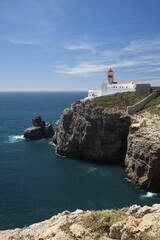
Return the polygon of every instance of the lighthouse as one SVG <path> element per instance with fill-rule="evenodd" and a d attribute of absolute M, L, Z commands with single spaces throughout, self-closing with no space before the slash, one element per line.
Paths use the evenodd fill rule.
<path fill-rule="evenodd" d="M 107 76 L 108 84 L 112 84 L 114 80 L 114 73 L 112 69 L 110 68 L 107 72 Z"/>
<path fill-rule="evenodd" d="M 107 77 L 106 81 L 102 83 L 101 88 L 100 90 L 89 90 L 88 93 L 88 97 L 84 98 L 86 99 L 90 99 L 101 96 L 109 95 L 117 93 L 126 92 L 130 92 L 128 91 L 135 92 L 135 90 L 137 95 L 137 89 L 140 89 L 140 95 L 142 91 L 141 90 L 141 89 L 145 90 L 142 92 L 149 93 L 150 91 L 150 86 L 149 84 L 145 84 L 141 82 L 120 82 L 114 81 L 114 71 L 110 68 L 107 72 Z"/>

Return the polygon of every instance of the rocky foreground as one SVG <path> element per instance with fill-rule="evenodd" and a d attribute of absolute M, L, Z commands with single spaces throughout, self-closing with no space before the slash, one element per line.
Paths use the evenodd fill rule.
<path fill-rule="evenodd" d="M 110 239 L 119 240 L 156 240 L 160 239 L 160 204 L 155 204 L 151 207 L 146 206 L 142 207 L 134 205 L 129 208 L 126 208 L 119 210 L 87 211 L 78 210 L 74 212 L 70 212 L 66 211 L 62 213 L 52 217 L 51 219 L 38 223 L 29 226 L 25 228 L 12 230 L 0 231 L 0 240 L 81 240 L 112 240 Z"/>

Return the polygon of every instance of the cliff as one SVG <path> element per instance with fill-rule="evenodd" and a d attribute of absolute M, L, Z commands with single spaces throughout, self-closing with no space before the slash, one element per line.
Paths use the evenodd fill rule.
<path fill-rule="evenodd" d="M 146 112 L 147 113 L 141 113 L 137 114 L 132 117 L 133 124 L 132 124 L 128 138 L 128 147 L 127 154 L 125 160 L 125 171 L 127 176 L 131 181 L 133 183 L 138 185 L 142 188 L 147 191 L 154 192 L 160 192 L 160 147 L 160 117 L 157 115 L 152 115 Z"/>
<path fill-rule="evenodd" d="M 57 145 L 57 154 L 64 155 L 70 157 L 77 157 L 99 161 L 112 162 L 112 163 L 117 162 L 125 165 L 125 172 L 128 179 L 134 184 L 139 186 L 147 191 L 154 192 L 160 192 L 160 187 L 159 183 L 160 179 L 160 123 L 159 125 L 160 116 L 149 113 L 142 112 L 137 114 L 131 115 L 126 115 L 128 104 L 134 103 L 135 100 L 132 93 L 127 94 L 118 94 L 114 96 L 97 98 L 92 101 L 78 101 L 70 106 L 71 107 L 64 110 L 56 126 L 56 133 L 54 139 Z M 160 96 L 155 99 L 151 101 L 147 107 L 148 111 L 154 110 L 154 113 L 159 113 Z M 132 126 L 129 125 L 133 122 Z"/>
<path fill-rule="evenodd" d="M 29 226 L 25 228 L 12 230 L 0 231 L 0 240 L 67 240 L 112 240 L 110 239 L 119 240 L 156 240 L 160 239 L 160 204 L 155 204 L 151 207 L 146 206 L 142 207 L 134 205 L 129 208 L 126 208 L 119 210 L 87 211 L 78 210 L 74 212 L 70 212 L 66 211 L 62 213 L 52 217 L 51 219 L 38 223 Z"/>
<path fill-rule="evenodd" d="M 56 129 L 56 133 L 54 139 L 57 145 L 57 154 L 64 155 L 70 157 L 82 157 L 82 158 L 100 161 L 116 161 L 123 162 L 126 154 L 127 144 L 127 139 L 129 128 L 130 123 L 130 119 L 127 115 L 122 115 L 121 112 L 116 111 L 112 111 L 106 108 L 98 106 L 94 103 L 90 101 L 77 101 L 76 103 L 72 104 L 70 108 L 65 109 L 61 116 L 57 124 Z"/>

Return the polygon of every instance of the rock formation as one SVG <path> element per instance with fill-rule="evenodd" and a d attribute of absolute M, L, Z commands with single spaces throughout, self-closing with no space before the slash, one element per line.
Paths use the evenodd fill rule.
<path fill-rule="evenodd" d="M 99 107 L 90 101 L 77 101 L 76 103 L 72 104 L 70 108 L 65 109 L 58 122 L 56 128 L 56 133 L 54 139 L 57 145 L 57 154 L 64 155 L 70 157 L 81 157 L 98 161 L 103 160 L 112 162 L 117 161 L 122 162 L 125 158 L 127 146 L 127 139 L 129 128 L 130 122 L 130 118 L 127 116 L 117 112 L 112 112 L 105 108 Z"/>
<path fill-rule="evenodd" d="M 146 113 L 140 113 L 132 116 L 128 116 L 123 112 L 118 112 L 118 110 L 100 107 L 96 105 L 91 101 L 77 101 L 76 103 L 72 104 L 70 108 L 65 109 L 58 122 L 56 128 L 56 132 L 54 136 L 54 141 L 57 145 L 57 154 L 64 155 L 70 157 L 76 157 L 94 160 L 98 161 L 102 160 L 107 162 L 111 161 L 112 162 L 118 161 L 120 163 L 125 163 L 125 170 L 127 178 L 134 184 L 139 186 L 146 191 L 155 192 L 160 192 L 160 134 L 160 117 Z M 138 121 L 132 125 L 129 132 L 130 120 L 132 117 L 132 121 Z"/>
<path fill-rule="evenodd" d="M 88 211 L 76 210 L 78 211 L 72 212 L 66 211 L 51 218 L 42 222 L 31 225 L 28 227 L 20 229 L 18 228 L 11 230 L 0 231 L 0 240 L 10 240 L 8 239 L 17 240 L 81 240 L 90 240 L 94 239 L 103 240 L 131 240 L 145 240 L 149 239 L 156 240 L 160 239 L 160 204 L 154 204 L 152 207 L 146 206 L 141 207 L 137 205 L 134 205 L 130 207 L 119 210 Z"/>
<path fill-rule="evenodd" d="M 45 123 L 40 116 L 37 116 L 33 118 L 32 121 L 33 126 L 29 128 L 27 128 L 24 132 L 24 138 L 32 140 L 37 140 L 43 138 L 49 138 L 53 137 L 54 133 L 54 131 L 52 126 L 53 125 L 49 123 Z"/>
<path fill-rule="evenodd" d="M 149 113 L 143 114 L 142 113 L 133 116 L 136 120 L 141 122 L 138 124 L 134 124 L 131 128 L 130 133 L 128 137 L 128 149 L 125 161 L 125 171 L 127 176 L 131 181 L 133 183 L 138 185 L 142 188 L 147 191 L 154 192 L 160 192 L 160 134 L 160 117 L 151 115 Z"/>

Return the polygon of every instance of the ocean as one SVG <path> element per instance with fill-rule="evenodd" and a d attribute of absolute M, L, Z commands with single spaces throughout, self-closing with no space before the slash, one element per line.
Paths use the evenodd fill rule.
<path fill-rule="evenodd" d="M 106 209 L 127 207 L 133 204 L 147 205 L 151 205 L 155 203 L 160 203 L 160 195 L 145 192 L 134 186 L 125 179 L 124 168 L 120 166 L 99 164 L 77 159 L 58 156 L 55 151 L 55 147 L 51 139 L 46 140 L 44 139 L 36 141 L 26 141 L 23 137 L 23 130 L 31 126 L 31 120 L 33 116 L 40 115 L 46 122 L 50 122 L 55 126 L 56 122 L 63 110 L 76 100 L 81 99 L 87 96 L 87 92 L 1 92 L 0 95 L 0 229 L 8 229 L 27 226 L 33 223 L 42 221 L 65 210 L 73 211 L 77 209 L 90 210 Z"/>

